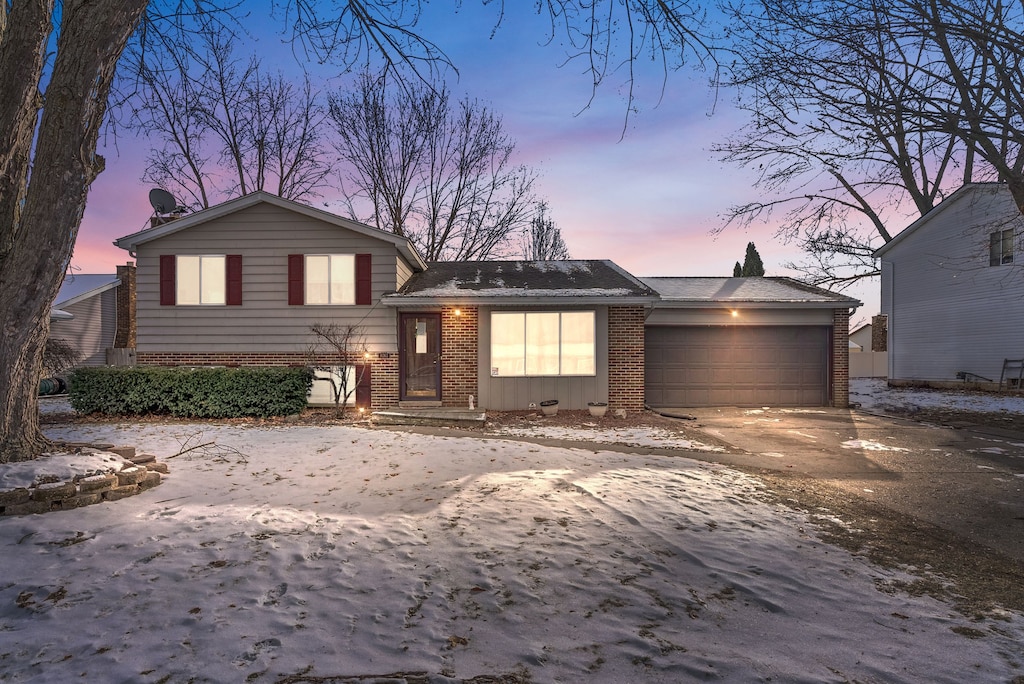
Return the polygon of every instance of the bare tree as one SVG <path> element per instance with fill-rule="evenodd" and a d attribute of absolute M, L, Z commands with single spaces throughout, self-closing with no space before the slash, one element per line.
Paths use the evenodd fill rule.
<path fill-rule="evenodd" d="M 367 370 L 368 365 L 363 361 L 367 349 L 363 332 L 359 326 L 350 324 L 316 322 L 309 328 L 314 338 L 307 349 L 307 357 L 311 368 L 322 373 L 314 377 L 314 382 L 325 382 L 330 384 L 333 400 L 337 411 L 343 416 L 346 408 L 352 399 Z"/>
<path fill-rule="evenodd" d="M 409 237 L 427 260 L 452 261 L 489 258 L 507 253 L 529 222 L 535 173 L 511 162 L 515 143 L 503 132 L 501 118 L 477 100 L 465 99 L 453 106 L 447 88 L 432 88 L 420 83 L 389 88 L 387 80 L 362 75 L 354 91 L 337 94 L 330 99 L 330 113 L 338 135 L 337 149 L 349 169 L 343 188 L 351 217 L 376 224 L 379 228 Z"/>
<path fill-rule="evenodd" d="M 569 252 L 558 227 L 549 215 L 547 202 L 542 200 L 536 203 L 535 213 L 530 222 L 524 241 L 523 253 L 525 258 L 529 260 L 565 260 L 570 258 Z"/>
<path fill-rule="evenodd" d="M 890 221 L 904 222 L 926 213 L 950 190 L 967 181 L 998 178 L 1006 181 L 1024 209 L 1024 161 L 1021 157 L 1021 103 L 1024 11 L 1019 4 L 993 0 L 849 0 L 841 2 L 757 0 L 731 8 L 731 36 L 737 61 L 727 83 L 737 88 L 739 106 L 751 115 L 747 126 L 735 137 L 715 147 L 725 160 L 757 170 L 762 199 L 731 208 L 725 225 L 779 220 L 778 237 L 801 244 L 809 259 L 798 266 L 814 283 L 840 287 L 878 273 L 871 252 L 892 237 Z"/>
<path fill-rule="evenodd" d="M 199 30 L 199 39 L 188 45 L 163 45 L 150 62 L 142 65 L 140 80 L 143 85 L 134 119 L 135 126 L 160 146 L 151 150 L 143 179 L 168 190 L 193 209 L 205 208 L 223 199 L 261 190 L 296 200 L 318 197 L 333 169 L 321 130 L 326 116 L 307 77 L 299 87 L 277 74 L 265 74 L 256 56 L 244 61 L 234 57 L 234 34 L 209 23 Z"/>

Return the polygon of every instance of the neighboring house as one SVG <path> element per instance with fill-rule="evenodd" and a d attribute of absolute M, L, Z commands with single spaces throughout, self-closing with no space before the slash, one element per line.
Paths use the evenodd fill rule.
<path fill-rule="evenodd" d="M 887 351 L 875 351 L 875 347 L 885 348 L 877 343 L 884 341 L 885 330 L 884 325 L 877 331 L 877 335 L 881 336 L 881 340 L 875 340 L 876 332 L 875 327 L 872 323 L 864 323 L 849 334 L 850 361 L 850 378 L 885 378 L 887 374 Z"/>
<path fill-rule="evenodd" d="M 872 327 L 871 323 L 865 323 L 858 327 L 850 333 L 849 338 L 851 351 L 867 352 L 871 351 L 872 333 Z"/>
<path fill-rule="evenodd" d="M 1019 325 L 1024 318 L 1024 254 L 1021 237 L 1024 221 L 1005 185 L 993 183 L 964 185 L 874 253 L 881 262 L 881 311 L 888 316 L 888 377 L 891 384 L 915 383 L 940 385 L 980 379 L 998 383 L 1005 359 L 1024 359 L 1024 342 Z"/>
<path fill-rule="evenodd" d="M 646 402 L 653 406 L 846 406 L 848 402 L 848 330 L 850 309 L 860 305 L 860 301 L 786 278 L 774 277 L 724 278 L 664 277 L 640 279 L 661 295 L 646 323 Z"/>
<path fill-rule="evenodd" d="M 607 402 L 612 409 L 639 410 L 653 397 L 648 386 L 670 387 L 658 366 L 645 365 L 645 325 L 669 326 L 688 337 L 718 325 L 757 337 L 757 345 L 775 350 L 774 362 L 791 347 L 793 337 L 813 336 L 809 343 L 797 343 L 797 354 L 819 354 L 816 364 L 798 363 L 773 374 L 775 405 L 847 405 L 846 348 L 835 350 L 834 339 L 847 339 L 849 308 L 860 302 L 781 279 L 637 279 L 609 261 L 509 261 L 424 263 L 408 239 L 265 193 L 254 193 L 116 240 L 138 260 L 137 363 L 153 365 L 310 365 L 311 325 L 319 323 L 358 327 L 360 343 L 346 363 L 359 407 L 432 406 L 461 407 L 472 401 L 482 409 L 521 410 L 554 398 L 565 409 L 583 409 L 591 401 Z M 658 394 L 660 399 L 734 403 L 762 406 L 768 369 L 739 359 L 746 347 L 734 346 L 728 364 L 744 363 L 759 370 L 745 381 L 734 373 L 728 393 Z M 691 280 L 717 283 L 696 304 L 657 290 L 665 283 Z M 717 312 L 725 305 L 744 314 L 739 320 L 718 321 Z M 743 394 L 737 387 L 753 381 L 756 391 Z M 723 288 L 736 290 L 738 299 L 722 295 Z M 728 340 L 712 336 L 707 345 Z M 792 371 L 799 379 L 791 392 Z"/>
<path fill-rule="evenodd" d="M 134 279 L 134 265 L 120 266 L 116 275 L 71 273 L 66 276 L 51 309 L 50 338 L 64 340 L 78 352 L 81 366 L 99 366 L 107 363 L 107 349 L 120 346 L 129 346 L 132 341 L 126 334 L 131 324 L 132 313 L 126 297 L 126 291 L 130 289 L 130 280 Z M 119 329 L 124 339 L 119 340 Z"/>

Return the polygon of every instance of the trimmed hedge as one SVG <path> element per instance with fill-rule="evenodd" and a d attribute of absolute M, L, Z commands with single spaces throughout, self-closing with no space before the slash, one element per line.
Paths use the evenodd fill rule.
<path fill-rule="evenodd" d="M 214 418 L 283 416 L 301 412 L 305 408 L 313 374 L 308 368 L 280 367 L 220 368 L 117 367 L 95 368 L 87 367 L 74 370 L 69 378 L 69 398 L 72 406 L 79 414 L 100 413 L 115 415 L 162 414 L 188 418 Z"/>

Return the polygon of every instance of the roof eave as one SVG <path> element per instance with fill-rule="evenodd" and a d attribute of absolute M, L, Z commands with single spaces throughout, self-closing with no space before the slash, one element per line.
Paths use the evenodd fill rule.
<path fill-rule="evenodd" d="M 657 303 L 656 308 L 698 309 L 705 308 L 756 309 L 792 309 L 798 307 L 802 309 L 821 309 L 856 308 L 863 306 L 863 302 L 853 299 L 830 301 L 803 301 L 799 300 L 781 301 L 741 301 L 719 300 L 675 300 L 663 298 Z"/>
<path fill-rule="evenodd" d="M 392 307 L 409 306 L 421 307 L 428 306 L 458 305 L 517 306 L 553 306 L 578 305 L 583 306 L 606 305 L 652 305 L 658 300 L 655 296 L 623 296 L 609 297 L 587 296 L 576 297 L 570 296 L 536 296 L 525 294 L 521 296 L 477 297 L 462 295 L 454 295 L 439 297 L 420 297 L 408 295 L 384 295 L 380 300 L 383 305 Z"/>
<path fill-rule="evenodd" d="M 120 279 L 115 279 L 110 282 L 77 295 L 68 299 L 54 302 L 53 307 L 67 307 L 103 293 L 120 285 L 121 283 Z"/>

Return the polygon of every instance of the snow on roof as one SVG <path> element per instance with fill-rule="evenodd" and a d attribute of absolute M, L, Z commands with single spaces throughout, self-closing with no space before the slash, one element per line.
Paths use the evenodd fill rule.
<path fill-rule="evenodd" d="M 476 299 L 482 298 L 547 297 L 563 298 L 598 297 L 656 297 L 652 290 L 611 262 L 603 260 L 563 260 L 559 261 L 495 261 L 431 262 L 426 271 L 414 275 L 394 298 L 398 299 L 470 297 Z"/>
<path fill-rule="evenodd" d="M 857 306 L 861 303 L 853 298 L 808 285 L 787 277 L 646 277 L 639 279 L 658 292 L 664 302 L 722 302 L 825 303 L 843 306 Z"/>
<path fill-rule="evenodd" d="M 108 274 L 81 274 L 73 273 L 66 276 L 63 283 L 53 304 L 54 308 L 66 306 L 103 292 L 120 284 L 119 280 L 116 275 Z"/>

